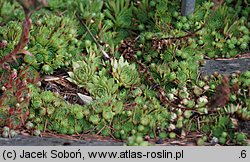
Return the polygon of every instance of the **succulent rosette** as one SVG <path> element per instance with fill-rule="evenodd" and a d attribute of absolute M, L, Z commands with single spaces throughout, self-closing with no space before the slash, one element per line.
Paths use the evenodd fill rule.
<path fill-rule="evenodd" d="M 70 76 L 67 80 L 79 86 L 80 87 L 84 87 L 94 76 L 95 78 L 95 72 L 96 68 L 95 64 L 88 64 L 84 61 L 82 61 L 72 62 L 73 70 L 72 72 L 68 72 L 69 76 Z"/>
<path fill-rule="evenodd" d="M 139 75 L 135 66 L 135 64 L 131 64 L 131 65 L 126 61 L 125 61 L 123 57 L 119 57 L 121 58 L 117 61 L 116 59 L 111 60 L 112 70 L 112 74 L 115 79 L 120 85 L 125 87 L 128 88 L 139 83 Z"/>
<path fill-rule="evenodd" d="M 102 98 L 107 96 L 111 96 L 115 94 L 118 89 L 118 85 L 116 84 L 115 83 L 114 79 L 112 78 L 109 79 L 104 76 L 100 76 L 92 79 L 93 82 L 87 84 L 87 87 L 92 95 L 96 98 Z"/>

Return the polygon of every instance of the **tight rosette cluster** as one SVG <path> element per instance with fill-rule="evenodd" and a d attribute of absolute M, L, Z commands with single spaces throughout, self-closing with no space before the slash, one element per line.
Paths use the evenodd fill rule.
<path fill-rule="evenodd" d="M 83 87 L 87 85 L 87 84 L 95 75 L 96 68 L 95 64 L 88 64 L 84 61 L 77 61 L 72 63 L 73 71 L 69 72 L 68 73 L 70 77 L 66 79 L 69 81 L 79 86 L 79 87 Z"/>
<path fill-rule="evenodd" d="M 125 61 L 123 57 L 119 57 L 121 58 L 118 60 L 115 59 L 111 60 L 112 70 L 112 74 L 115 79 L 120 85 L 125 87 L 128 88 L 139 83 L 139 73 L 137 71 L 135 64 L 131 64 L 131 65 L 126 61 Z"/>
<path fill-rule="evenodd" d="M 114 79 L 112 78 L 109 79 L 104 76 L 100 76 L 102 77 L 97 77 L 92 79 L 93 81 L 93 83 L 88 83 L 87 86 L 91 94 L 96 98 L 100 98 L 108 96 L 111 96 L 115 94 L 118 89 L 118 85 L 116 84 L 115 83 Z"/>

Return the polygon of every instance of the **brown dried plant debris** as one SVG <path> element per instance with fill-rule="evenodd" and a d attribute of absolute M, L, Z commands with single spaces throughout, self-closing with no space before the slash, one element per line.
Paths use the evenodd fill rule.
<path fill-rule="evenodd" d="M 215 4 L 213 8 L 214 11 L 218 9 L 224 2 L 224 0 L 213 0 L 211 1 Z"/>
<path fill-rule="evenodd" d="M 35 10 L 37 10 L 44 6 L 47 6 L 48 5 L 48 1 L 46 0 L 17 0 L 23 8 L 26 14 L 30 14 L 31 13 Z"/>
<path fill-rule="evenodd" d="M 133 58 L 136 51 L 135 46 L 135 40 L 129 39 L 125 39 L 127 40 L 124 40 L 121 44 L 119 48 L 119 50 L 123 56 L 127 59 L 129 59 Z"/>
<path fill-rule="evenodd" d="M 84 90 L 72 84 L 64 78 L 66 78 L 66 76 L 44 76 L 43 80 L 42 81 L 43 86 L 42 86 L 44 91 L 45 90 L 51 91 L 55 93 L 57 93 L 61 96 L 67 101 L 72 104 L 82 104 L 79 100 L 77 93 L 86 94 L 88 93 Z"/>
<path fill-rule="evenodd" d="M 214 94 L 208 104 L 208 108 L 209 107 L 213 109 L 219 107 L 223 107 L 228 103 L 231 91 L 229 84 L 229 78 L 227 76 L 223 76 L 222 80 L 220 85 L 217 86 L 215 94 Z"/>

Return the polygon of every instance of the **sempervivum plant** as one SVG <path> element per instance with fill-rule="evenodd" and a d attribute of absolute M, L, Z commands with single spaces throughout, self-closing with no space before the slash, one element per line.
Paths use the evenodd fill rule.
<path fill-rule="evenodd" d="M 85 108 L 79 105 L 72 105 L 65 102 L 65 100 L 52 92 L 48 91 L 41 92 L 41 90 L 35 87 L 31 87 L 31 96 L 32 96 L 30 108 L 30 112 L 29 119 L 32 120 L 35 125 L 36 129 L 40 130 L 40 131 L 45 129 L 45 125 L 46 125 L 48 130 L 52 130 L 57 132 L 59 133 L 66 134 L 81 133 L 82 131 L 82 125 L 86 126 L 86 123 L 82 123 L 84 120 Z"/>
<path fill-rule="evenodd" d="M 84 87 L 95 75 L 96 68 L 95 64 L 91 64 L 87 63 L 84 61 L 77 61 L 72 63 L 73 69 L 73 71 L 69 72 L 68 73 L 70 77 L 66 79 L 73 83 L 79 86 L 80 87 Z"/>
<path fill-rule="evenodd" d="M 239 78 L 242 83 L 242 86 L 245 87 L 249 87 L 250 85 L 250 71 L 246 71 L 242 73 L 240 77 L 241 78 Z"/>
<path fill-rule="evenodd" d="M 113 96 L 116 92 L 118 90 L 118 86 L 115 82 L 113 78 L 108 79 L 108 78 L 103 75 L 101 76 L 100 76 L 92 78 L 93 83 L 88 83 L 87 86 L 88 89 L 92 95 L 96 98 L 100 98 L 108 96 Z"/>
<path fill-rule="evenodd" d="M 126 145 L 131 146 L 150 146 L 149 142 L 144 140 L 143 136 L 136 134 L 138 135 L 134 135 L 129 137 L 128 138 Z"/>
<path fill-rule="evenodd" d="M 139 83 L 139 74 L 136 68 L 135 64 L 131 64 L 131 65 L 126 61 L 125 61 L 123 57 L 119 57 L 121 58 L 118 60 L 115 59 L 111 60 L 112 70 L 112 74 L 115 79 L 120 85 L 120 86 L 124 86 L 124 87 L 128 88 Z"/>
<path fill-rule="evenodd" d="M 3 23 L 4 23 L 8 22 L 17 18 L 23 17 L 24 15 L 24 14 L 21 7 L 18 3 L 15 2 L 17 1 L 12 1 L 0 0 L 0 6 L 1 10 L 0 15 L 0 22 Z"/>
<path fill-rule="evenodd" d="M 80 44 L 76 38 L 77 34 L 77 22 L 75 22 L 73 18 L 70 18 L 66 16 L 58 16 L 46 10 L 42 10 L 36 13 L 31 17 L 35 25 L 33 27 L 31 31 L 30 44 L 28 45 L 28 49 L 34 56 L 25 56 L 24 61 L 28 64 L 33 66 L 39 70 L 41 67 L 43 73 L 49 74 L 53 73 L 53 71 L 61 67 L 69 66 L 71 60 L 79 53 L 80 49 Z"/>
<path fill-rule="evenodd" d="M 19 40 L 21 35 L 22 29 L 21 23 L 20 22 L 10 21 L 4 26 L 0 26 L 0 40 L 1 42 L 0 59 L 7 55 L 9 52 L 15 48 L 15 46 Z"/>
<path fill-rule="evenodd" d="M 49 11 L 43 9 L 35 13 L 31 17 L 33 23 L 34 21 L 34 26 L 31 26 L 29 41 L 28 47 L 27 45 L 24 50 L 28 50 L 32 55 L 28 55 L 24 57 L 24 61 L 28 64 L 38 69 L 42 69 L 42 72 L 49 74 L 53 73 L 53 71 L 61 67 L 67 66 L 70 64 L 70 60 L 76 56 L 80 50 L 79 46 L 82 44 L 76 39 L 77 33 L 77 22 L 75 22 L 73 18 L 71 18 L 64 16 L 58 16 L 54 14 Z M 10 21 L 4 26 L 0 26 L 0 33 L 1 41 L 7 41 L 8 44 L 0 51 L 0 57 L 6 56 L 15 46 L 19 39 L 21 35 L 21 24 L 17 21 Z"/>

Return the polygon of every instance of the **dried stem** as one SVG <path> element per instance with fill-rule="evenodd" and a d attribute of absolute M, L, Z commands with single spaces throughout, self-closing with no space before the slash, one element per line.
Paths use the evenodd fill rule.
<path fill-rule="evenodd" d="M 77 13 L 76 16 L 80 22 L 86 29 L 97 45 L 101 51 L 103 55 L 106 59 L 110 59 L 110 57 L 104 50 L 100 44 L 92 33 L 87 26 L 80 17 L 79 13 L 78 15 Z"/>

